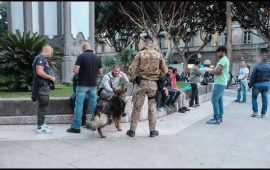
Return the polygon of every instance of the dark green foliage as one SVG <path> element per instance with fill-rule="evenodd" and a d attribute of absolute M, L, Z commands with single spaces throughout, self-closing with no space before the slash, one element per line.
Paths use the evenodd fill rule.
<path fill-rule="evenodd" d="M 270 1 L 247 1 L 249 2 L 243 1 L 239 1 L 237 2 L 233 2 L 232 6 L 233 20 L 233 21 L 237 21 L 243 29 L 247 30 L 263 39 L 267 44 L 268 42 L 268 51 L 270 51 Z"/>
<path fill-rule="evenodd" d="M 20 91 L 29 90 L 32 83 L 33 75 L 33 71 L 32 64 L 35 57 L 41 52 L 43 45 L 48 43 L 46 38 L 36 33 L 29 33 L 31 32 L 21 34 L 20 31 L 16 31 L 16 33 L 8 32 L 4 32 L 0 38 L 0 87 L 5 87 L 12 91 Z M 61 53 L 58 48 L 53 47 L 54 49 L 54 53 L 53 57 L 49 61 L 50 65 L 54 71 L 59 71 L 61 64 L 62 57 Z"/>
<path fill-rule="evenodd" d="M 126 48 L 131 48 L 131 47 L 134 43 L 138 43 L 139 39 L 140 30 L 139 30 L 137 25 L 132 22 L 120 9 L 118 2 L 114 1 L 99 1 L 95 2 L 95 19 L 96 37 L 96 42 L 101 43 L 99 44 L 106 42 L 109 46 L 114 47 L 114 48 L 116 52 L 119 52 Z"/>
<path fill-rule="evenodd" d="M 117 59 L 117 63 L 123 68 L 125 69 L 123 70 L 126 74 L 128 70 L 128 68 L 131 64 L 133 60 L 133 59 L 135 56 L 134 51 L 131 49 L 124 49 L 124 50 L 117 54 L 115 57 Z"/>
<path fill-rule="evenodd" d="M 8 30 L 7 15 L 7 2 L 3 1 L 2 2 L 1 4 L 0 2 L 0 34 L 3 32 Z"/>

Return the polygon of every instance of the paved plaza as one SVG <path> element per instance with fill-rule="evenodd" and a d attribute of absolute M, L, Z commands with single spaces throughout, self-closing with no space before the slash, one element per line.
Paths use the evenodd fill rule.
<path fill-rule="evenodd" d="M 234 89 L 225 90 L 224 102 L 225 106 L 224 122 L 220 125 L 209 125 L 205 122 L 210 119 L 213 113 L 212 106 L 210 101 L 202 103 L 199 108 L 192 108 L 188 113 L 174 113 L 158 118 L 157 125 L 160 135 L 154 138 L 149 138 L 148 121 L 143 121 L 139 122 L 135 137 L 131 138 L 125 135 L 126 132 L 129 128 L 129 123 L 122 123 L 123 128 L 123 132 L 118 132 L 113 125 L 107 126 L 105 129 L 106 139 L 101 139 L 96 131 L 93 134 L 93 131 L 83 128 L 81 134 L 75 134 L 67 133 L 66 130 L 71 124 L 54 124 L 54 133 L 50 134 L 35 134 L 36 125 L 0 125 L 0 168 L 270 168 L 270 116 L 269 111 L 265 118 L 254 118 L 250 117 L 251 112 L 251 104 L 250 91 L 248 94 L 248 99 L 247 103 L 233 103 L 236 94 Z M 261 108 L 261 99 L 259 95 L 258 101 Z"/>

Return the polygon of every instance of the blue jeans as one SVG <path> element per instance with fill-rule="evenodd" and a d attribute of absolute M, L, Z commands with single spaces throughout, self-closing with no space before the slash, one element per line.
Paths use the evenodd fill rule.
<path fill-rule="evenodd" d="M 261 93 L 262 99 L 262 106 L 261 115 L 265 115 L 267 111 L 268 101 L 267 96 L 268 98 L 269 87 L 264 86 L 260 87 L 258 87 L 254 86 L 252 89 L 252 106 L 253 112 L 258 112 L 258 108 L 257 99 L 259 93 Z"/>
<path fill-rule="evenodd" d="M 245 102 L 246 102 L 246 94 L 247 90 L 243 83 L 241 82 L 240 81 L 240 86 L 237 91 L 237 100 L 240 101 L 241 97 L 241 91 L 243 93 L 243 97 L 242 101 Z"/>
<path fill-rule="evenodd" d="M 175 90 L 171 89 L 168 90 L 169 96 L 166 98 L 165 103 L 168 105 L 174 104 L 178 97 L 179 97 L 180 93 L 180 90 L 179 92 Z"/>
<path fill-rule="evenodd" d="M 90 113 L 93 117 L 94 114 L 97 102 L 96 92 L 97 88 L 95 87 L 91 87 L 77 86 L 76 91 L 75 111 L 75 113 L 73 118 L 73 122 L 71 127 L 76 129 L 80 129 L 82 117 L 83 109 L 83 104 L 85 99 L 85 95 L 88 95 L 89 101 Z"/>
<path fill-rule="evenodd" d="M 218 119 L 222 118 L 224 112 L 223 111 L 223 97 L 224 91 L 226 87 L 226 85 L 214 84 L 213 92 L 212 93 L 211 100 L 213 108 L 214 114 L 214 119 Z"/>

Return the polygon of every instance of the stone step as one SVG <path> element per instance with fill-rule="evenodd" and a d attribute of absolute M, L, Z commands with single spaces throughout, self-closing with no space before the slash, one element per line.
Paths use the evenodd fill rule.
<path fill-rule="evenodd" d="M 37 124 L 37 117 L 38 116 L 34 115 L 16 116 L 18 115 L 14 116 L 0 116 L 0 125 L 26 125 Z M 46 122 L 49 124 L 68 124 L 72 122 L 73 115 L 71 114 L 57 114 L 53 115 L 46 115 Z M 207 93 L 207 94 L 200 95 L 199 98 L 200 103 L 202 103 L 210 100 L 211 96 L 211 93 Z M 121 122 L 124 123 L 126 123 L 130 121 L 131 114 L 131 110 L 129 109 L 127 116 L 123 117 Z M 160 117 L 165 116 L 174 112 L 170 112 L 164 111 L 162 112 L 157 112 L 157 117 Z M 140 119 L 140 121 L 147 120 L 147 113 L 142 113 Z"/>

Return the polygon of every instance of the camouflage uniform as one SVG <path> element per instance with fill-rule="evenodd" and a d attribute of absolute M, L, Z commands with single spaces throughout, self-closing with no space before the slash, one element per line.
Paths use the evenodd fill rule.
<path fill-rule="evenodd" d="M 168 69 L 163 58 L 160 53 L 149 47 L 145 47 L 144 49 L 135 56 L 134 60 L 130 66 L 129 71 L 131 75 L 131 80 L 134 80 L 136 76 L 140 75 L 143 79 L 134 92 L 132 102 L 133 100 L 133 108 L 131 116 L 131 121 L 130 130 L 135 131 L 140 118 L 140 114 L 144 101 L 146 94 L 148 98 L 148 113 L 149 127 L 150 131 L 155 130 L 156 122 L 156 115 L 155 111 L 156 107 L 156 102 L 155 98 L 157 87 L 156 81 L 160 78 L 161 73 L 167 73 Z"/>

